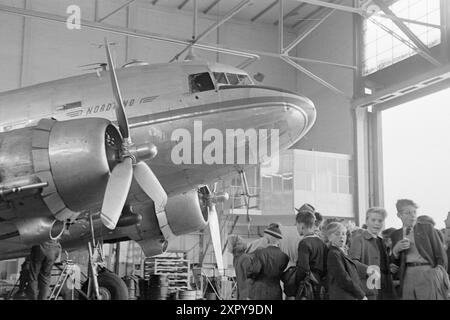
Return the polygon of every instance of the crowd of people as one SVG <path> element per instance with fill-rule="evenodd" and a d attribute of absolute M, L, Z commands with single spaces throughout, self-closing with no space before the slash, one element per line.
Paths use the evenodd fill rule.
<path fill-rule="evenodd" d="M 305 204 L 298 209 L 295 218 L 298 240 L 293 243 L 280 245 L 284 236 L 278 224 L 272 223 L 264 231 L 263 237 L 247 244 L 238 234 L 230 236 L 229 243 L 236 275 L 238 300 L 363 300 L 450 300 L 448 260 L 450 248 L 443 231 L 436 229 L 432 218 L 424 215 L 417 216 L 417 205 L 413 200 L 401 199 L 396 202 L 397 215 L 402 223 L 402 229 L 384 228 L 387 211 L 380 207 L 373 207 L 367 210 L 365 223 L 361 228 L 335 219 L 324 220 L 321 214 L 310 204 Z"/>

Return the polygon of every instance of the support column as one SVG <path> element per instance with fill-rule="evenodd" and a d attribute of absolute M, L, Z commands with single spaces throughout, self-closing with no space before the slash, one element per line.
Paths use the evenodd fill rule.
<path fill-rule="evenodd" d="M 369 197 L 368 174 L 367 135 L 367 113 L 365 108 L 354 108 L 355 148 L 355 167 L 356 173 L 355 178 L 356 203 L 355 201 L 356 224 L 360 226 L 365 222 L 365 213 L 369 206 Z"/>

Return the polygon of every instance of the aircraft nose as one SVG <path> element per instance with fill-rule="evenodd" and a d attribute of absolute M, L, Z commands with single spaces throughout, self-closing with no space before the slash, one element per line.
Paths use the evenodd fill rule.
<path fill-rule="evenodd" d="M 314 124 L 317 116 L 315 107 L 313 102 L 309 99 L 303 96 L 290 93 L 286 93 L 283 95 L 285 107 L 284 113 L 285 111 L 284 119 L 287 126 L 285 134 L 287 134 L 289 140 L 291 144 L 294 144 L 307 134 Z"/>

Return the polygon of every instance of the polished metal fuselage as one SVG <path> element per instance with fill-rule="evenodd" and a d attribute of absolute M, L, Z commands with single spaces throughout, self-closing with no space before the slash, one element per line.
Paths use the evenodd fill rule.
<path fill-rule="evenodd" d="M 203 134 L 209 129 L 216 129 L 226 138 L 226 130 L 246 129 L 265 130 L 270 134 L 275 128 L 279 133 L 279 150 L 286 150 L 307 133 L 314 123 L 316 115 L 314 105 L 309 99 L 283 90 L 258 86 L 224 86 L 208 91 L 191 93 L 189 86 L 188 75 L 204 72 L 212 72 L 210 65 L 203 63 L 185 63 L 153 65 L 126 68 L 117 71 L 133 142 L 137 145 L 151 142 L 158 147 L 158 155 L 148 163 L 166 191 L 169 197 L 211 182 L 234 174 L 239 170 L 255 164 L 229 163 L 208 164 L 193 153 L 200 147 L 202 152 L 209 143 Z M 42 118 L 53 118 L 59 121 L 82 118 L 99 117 L 115 121 L 114 105 L 111 84 L 106 71 L 74 77 L 41 84 L 0 94 L 0 133 L 34 125 Z M 174 163 L 172 151 L 180 141 L 174 141 L 174 132 L 181 128 L 189 132 L 192 153 L 190 163 L 182 164 Z M 141 205 L 149 199 L 134 182 L 128 197 L 128 203 Z M 124 228 L 108 234 L 110 238 L 121 238 L 125 233 L 136 232 L 133 228 Z M 2 254 L 7 249 L 3 239 L 0 243 L 0 259 L 15 256 Z M 19 245 L 19 239 L 10 239 L 9 242 Z M 258 162 L 266 160 L 274 155 L 269 153 L 269 157 L 264 159 L 258 158 Z M 0 205 L 0 218 L 4 214 Z M 75 155 L 80 150 L 72 150 Z"/>

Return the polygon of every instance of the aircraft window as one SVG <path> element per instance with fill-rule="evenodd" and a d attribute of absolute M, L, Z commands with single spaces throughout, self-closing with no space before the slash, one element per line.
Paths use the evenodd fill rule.
<path fill-rule="evenodd" d="M 239 84 L 244 85 L 251 85 L 253 84 L 249 77 L 246 75 L 242 74 L 238 74 L 239 82 Z"/>
<path fill-rule="evenodd" d="M 217 83 L 222 84 L 228 84 L 228 81 L 224 73 L 215 72 L 213 73 L 215 78 L 217 82 Z"/>
<path fill-rule="evenodd" d="M 192 93 L 199 92 L 201 92 L 215 89 L 214 84 L 208 72 L 203 72 L 205 73 L 193 74 L 189 75 L 189 80 L 190 88 Z"/>
<path fill-rule="evenodd" d="M 239 83 L 239 79 L 237 74 L 226 73 L 228 74 L 226 74 L 228 79 L 230 83 L 230 84 L 234 85 L 238 85 Z"/>

